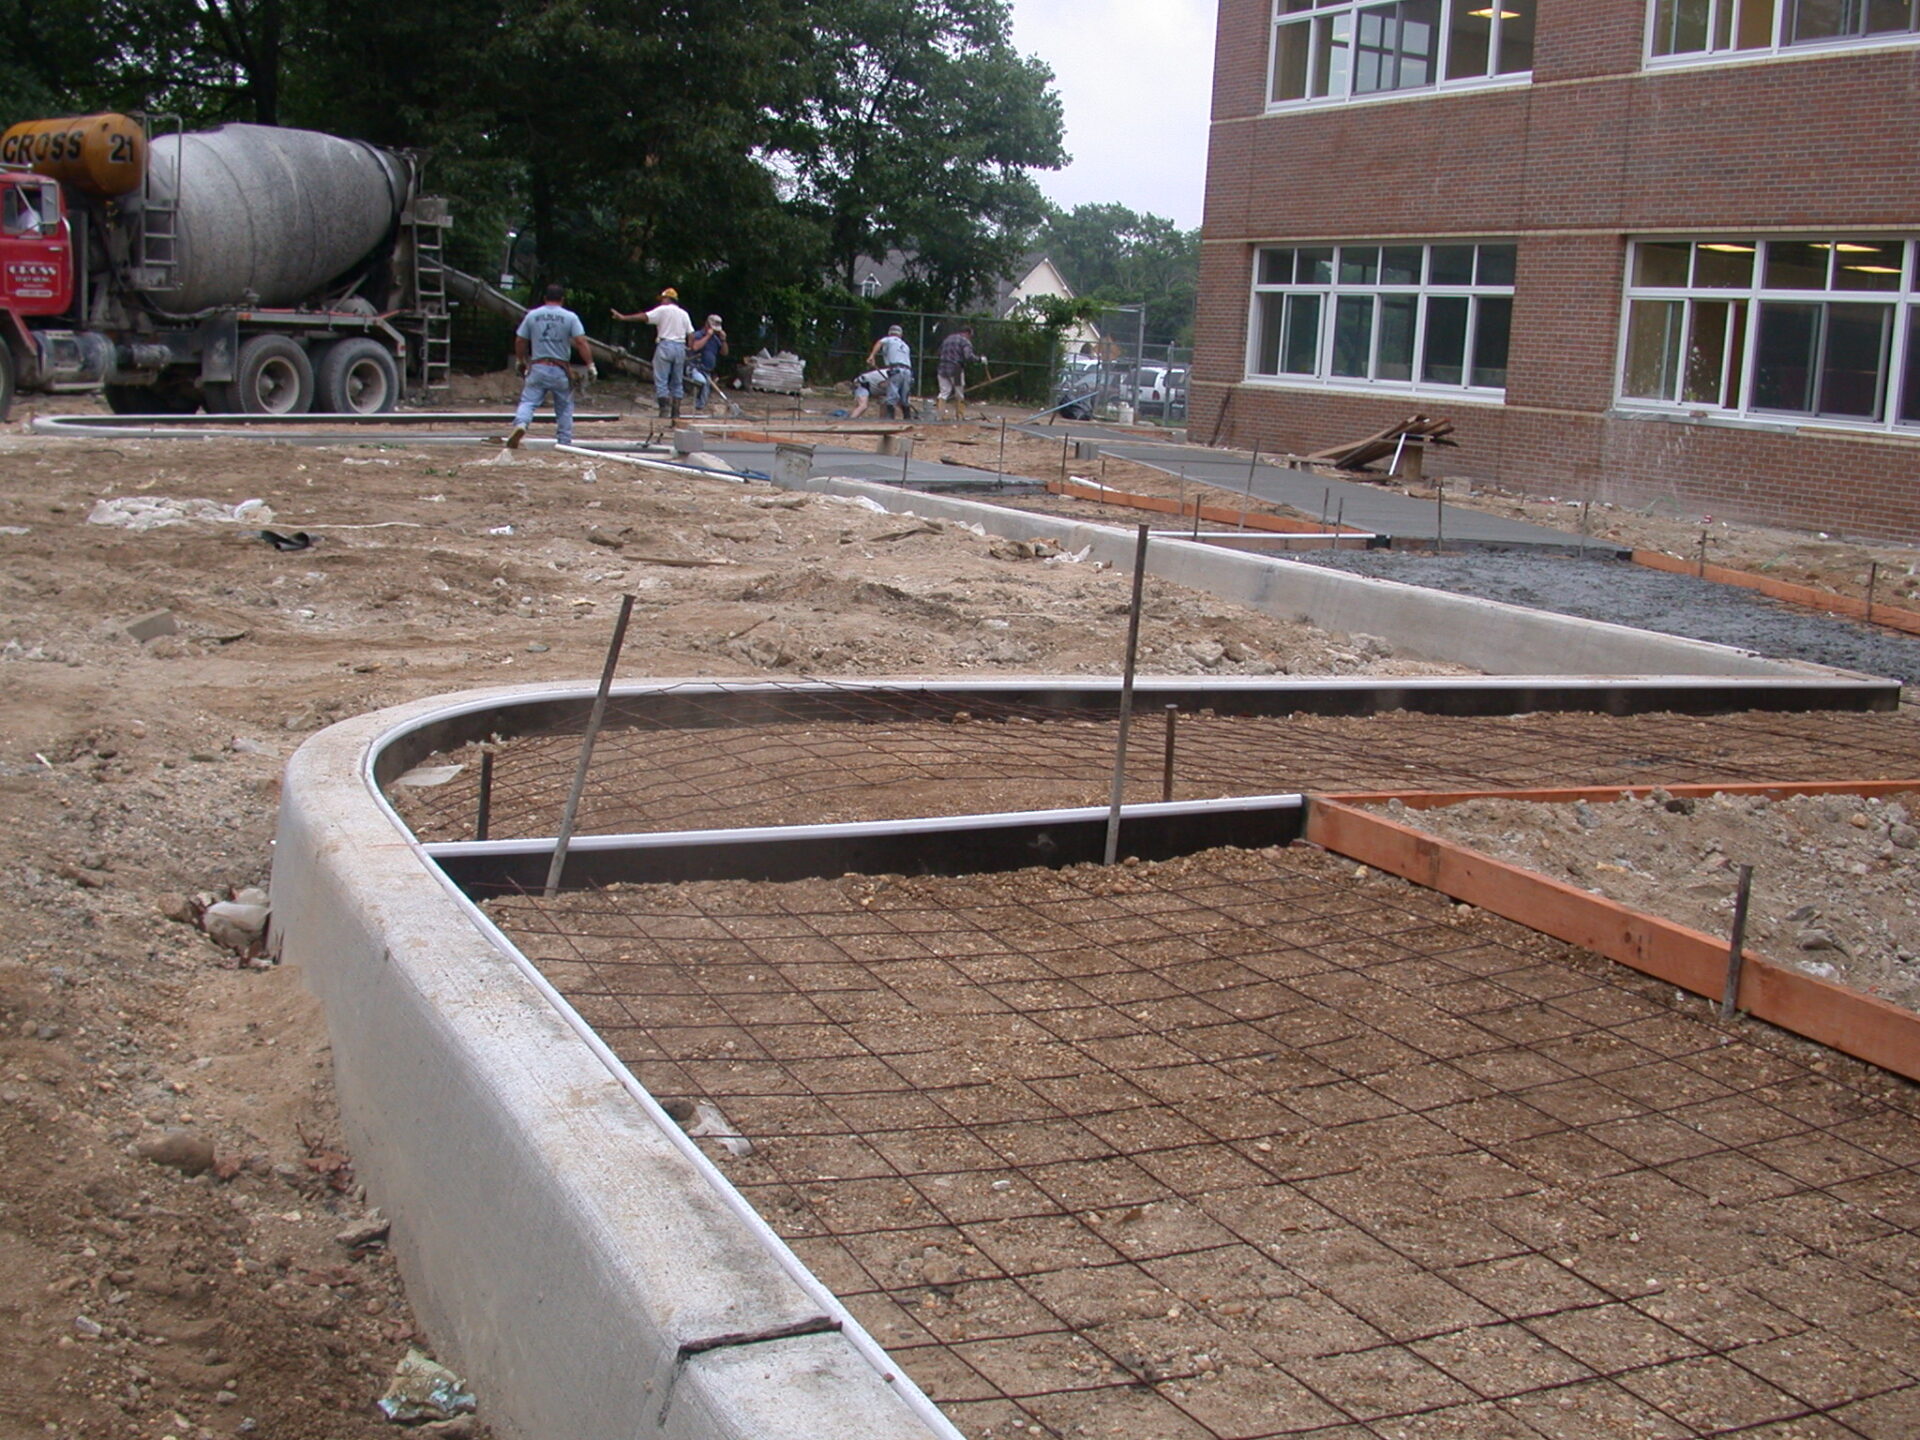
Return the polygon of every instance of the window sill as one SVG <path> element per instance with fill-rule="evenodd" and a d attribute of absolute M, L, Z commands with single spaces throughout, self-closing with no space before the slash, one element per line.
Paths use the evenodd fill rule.
<path fill-rule="evenodd" d="M 1740 65 L 1761 65 L 1867 52 L 1920 48 L 1920 34 L 1904 33 L 1898 35 L 1815 42 L 1777 47 L 1690 53 L 1684 55 L 1648 56 L 1643 59 L 1643 72 L 1650 75 Z"/>
<path fill-rule="evenodd" d="M 1442 82 L 1436 85 L 1344 96 L 1268 102 L 1265 107 L 1266 115 L 1291 115 L 1344 109 L 1351 107 L 1441 99 L 1446 97 L 1522 89 L 1532 85 L 1532 71 L 1527 71 L 1480 80 Z"/>
<path fill-rule="evenodd" d="M 1842 435 L 1855 438 L 1873 438 L 1910 443 L 1920 440 L 1920 431 L 1913 424 L 1891 425 L 1881 422 L 1849 422 L 1832 418 L 1740 415 L 1721 412 L 1637 405 L 1630 401 L 1616 401 L 1606 418 L 1697 426 L 1794 437 L 1810 433 L 1821 435 Z"/>
<path fill-rule="evenodd" d="M 1451 404 L 1463 403 L 1500 406 L 1505 404 L 1505 389 L 1432 386 L 1395 382 L 1371 383 L 1327 380 L 1308 376 L 1274 376 L 1245 374 L 1241 383 L 1254 388 L 1339 395 L 1360 398 L 1392 398 Z"/>

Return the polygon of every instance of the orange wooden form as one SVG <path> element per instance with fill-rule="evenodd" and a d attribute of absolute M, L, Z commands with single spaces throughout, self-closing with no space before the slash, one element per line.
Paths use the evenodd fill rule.
<path fill-rule="evenodd" d="M 1335 798 L 1310 796 L 1305 838 L 1333 852 L 1403 878 L 1616 961 L 1697 994 L 1718 1000 L 1724 987 L 1728 942 L 1458 845 Z M 1920 1014 L 1782 965 L 1747 950 L 1738 1001 L 1751 1016 L 1906 1077 L 1920 1081 Z M 1617 789 L 1589 792 L 1482 792 L 1502 798 L 1533 798 L 1549 794 L 1619 796 Z M 1664 787 L 1673 792 L 1731 791 L 1736 787 Z M 1410 805 L 1429 797 L 1398 796 Z M 1747 787 L 1788 790 L 1813 787 Z"/>
<path fill-rule="evenodd" d="M 1697 575 L 1709 581 L 1752 590 L 1787 602 L 1860 619 L 1868 617 L 1865 600 L 1717 565 L 1695 563 L 1663 552 L 1636 550 L 1632 552 L 1633 563 L 1668 573 Z M 1920 633 L 1920 613 L 1875 601 L 1871 623 L 1910 633 Z"/>
<path fill-rule="evenodd" d="M 1045 486 L 1049 493 L 1127 508 L 1186 517 L 1194 515 L 1195 506 L 1164 497 L 1139 495 L 1072 480 L 1048 480 Z M 1246 529 L 1288 534 L 1336 535 L 1365 533 L 1345 526 L 1321 525 L 1315 522 L 1242 511 L 1234 507 L 1200 505 L 1198 518 L 1202 521 L 1226 524 L 1244 524 Z"/>

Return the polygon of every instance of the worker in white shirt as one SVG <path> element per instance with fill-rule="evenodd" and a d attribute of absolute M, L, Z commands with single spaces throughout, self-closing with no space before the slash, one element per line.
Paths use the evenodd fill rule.
<path fill-rule="evenodd" d="M 644 321 L 655 326 L 657 338 L 653 359 L 654 379 L 659 417 L 679 419 L 684 394 L 687 360 L 686 342 L 695 328 L 688 313 L 678 303 L 677 290 L 669 286 L 662 290 L 655 306 L 646 312 L 622 313 L 616 309 L 612 311 L 614 318 L 625 321 Z"/>

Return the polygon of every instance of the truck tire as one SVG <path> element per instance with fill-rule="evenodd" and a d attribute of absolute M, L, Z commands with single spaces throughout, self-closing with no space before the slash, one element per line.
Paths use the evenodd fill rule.
<path fill-rule="evenodd" d="M 328 413 L 371 415 L 394 410 L 400 391 L 400 369 L 388 349 L 366 336 L 340 340 L 325 352 L 316 370 L 316 409 Z"/>
<path fill-rule="evenodd" d="M 295 341 L 279 335 L 256 335 L 242 344 L 236 360 L 234 377 L 222 408 L 234 414 L 302 414 L 311 411 L 314 393 L 314 375 L 306 353 Z M 209 408 L 214 399 L 209 386 Z"/>

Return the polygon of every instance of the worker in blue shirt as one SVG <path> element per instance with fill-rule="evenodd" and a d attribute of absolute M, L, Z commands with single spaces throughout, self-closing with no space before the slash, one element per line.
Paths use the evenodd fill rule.
<path fill-rule="evenodd" d="M 526 433 L 536 409 L 545 397 L 553 398 L 557 443 L 568 446 L 573 440 L 572 363 L 577 360 L 592 378 L 596 373 L 582 320 L 564 305 L 565 288 L 557 283 L 546 286 L 544 303 L 526 312 L 516 332 L 515 354 L 526 375 L 513 426 L 506 439 L 507 448 L 518 448 Z"/>

